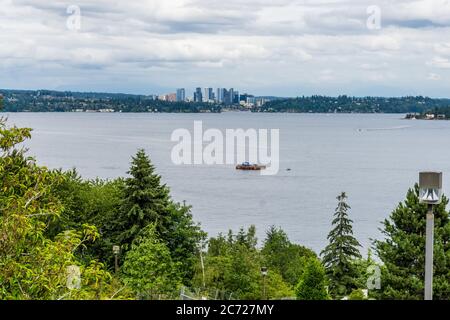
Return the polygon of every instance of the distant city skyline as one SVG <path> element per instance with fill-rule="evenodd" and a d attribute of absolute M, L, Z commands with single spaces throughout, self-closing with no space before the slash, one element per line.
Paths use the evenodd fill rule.
<path fill-rule="evenodd" d="M 151 94 L 152 98 L 155 99 L 172 102 L 185 102 L 208 103 L 213 103 L 227 105 L 241 105 L 247 107 L 260 106 L 271 100 L 270 99 L 258 97 L 250 93 L 245 93 L 241 94 L 236 88 L 228 88 L 197 87 L 193 90 L 192 95 L 187 94 L 186 88 L 177 88 L 175 92 L 171 92 L 163 94 Z"/>
<path fill-rule="evenodd" d="M 215 0 L 143 0 L 133 4 L 100 0 L 80 0 L 72 4 L 35 0 L 31 1 L 4 1 L 0 7 L 0 39 L 3 44 L 0 48 L 1 89 L 40 89 L 128 93 L 135 94 L 164 94 L 185 86 L 187 94 L 197 87 L 240 88 L 240 92 L 251 92 L 256 95 L 291 97 L 302 95 L 400 96 L 419 95 L 434 97 L 450 97 L 450 6 L 447 0 L 405 0 L 399 1 L 379 0 L 372 4 L 355 0 L 317 1 L 283 0 L 276 1 L 244 0 L 219 1 Z"/>

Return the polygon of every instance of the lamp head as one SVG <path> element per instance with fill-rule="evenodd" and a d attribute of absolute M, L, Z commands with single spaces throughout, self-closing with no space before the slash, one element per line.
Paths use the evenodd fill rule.
<path fill-rule="evenodd" d="M 433 205 L 440 204 L 442 200 L 442 172 L 421 172 L 419 175 L 419 199 L 420 203 L 430 204 Z"/>
<path fill-rule="evenodd" d="M 114 254 L 117 255 L 120 253 L 120 246 L 114 245 L 112 249 Z"/>
<path fill-rule="evenodd" d="M 261 267 L 261 273 L 263 276 L 267 276 L 268 272 L 268 268 L 266 267 Z"/>

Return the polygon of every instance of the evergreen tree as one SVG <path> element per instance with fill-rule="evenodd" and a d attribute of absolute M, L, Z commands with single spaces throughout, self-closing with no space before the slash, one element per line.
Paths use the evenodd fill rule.
<path fill-rule="evenodd" d="M 131 166 L 128 174 L 132 176 L 125 180 L 125 187 L 123 191 L 124 197 L 122 205 L 119 211 L 120 216 L 116 218 L 116 221 L 112 221 L 113 227 L 117 232 L 115 241 L 122 246 L 122 249 L 126 252 L 129 248 L 132 242 L 142 229 L 151 223 L 154 223 L 157 232 L 164 239 L 170 227 L 170 218 L 169 205 L 170 201 L 169 194 L 169 190 L 165 185 L 161 184 L 161 177 L 155 173 L 155 170 L 144 150 L 139 150 L 132 160 Z"/>
<path fill-rule="evenodd" d="M 162 238 L 166 243 L 172 255 L 173 261 L 181 263 L 181 268 L 178 268 L 184 280 L 184 284 L 189 285 L 194 275 L 196 265 L 200 257 L 201 244 L 205 241 L 207 234 L 201 230 L 200 224 L 195 224 L 191 212 L 191 207 L 184 205 L 171 203 L 169 206 L 170 220 L 170 227 L 167 233 Z"/>
<path fill-rule="evenodd" d="M 244 228 L 241 227 L 238 233 L 235 238 L 236 243 L 246 247 L 249 249 L 256 249 L 257 244 L 256 231 L 256 227 L 252 224 L 248 229 L 248 230 L 249 231 L 245 232 Z"/>
<path fill-rule="evenodd" d="M 326 288 L 326 279 L 325 270 L 323 266 L 320 261 L 316 258 L 312 258 L 307 265 L 304 273 L 303 273 L 295 290 L 296 292 L 297 299 L 302 300 L 329 300 L 330 298 Z"/>
<path fill-rule="evenodd" d="M 106 224 L 104 234 L 111 235 L 106 243 L 110 246 L 116 244 L 121 245 L 123 256 L 130 248 L 131 244 L 144 228 L 150 224 L 155 224 L 155 231 L 160 239 L 169 248 L 173 262 L 181 262 L 182 266 L 179 270 L 186 285 L 188 285 L 194 274 L 200 251 L 199 245 L 206 235 L 201 229 L 199 225 L 194 223 L 191 211 L 191 207 L 173 202 L 170 197 L 169 188 L 161 182 L 161 177 L 155 173 L 155 169 L 145 151 L 140 149 L 133 158 L 129 172 L 130 177 L 125 180 L 123 189 L 121 193 L 123 198 L 120 208 L 112 213 L 112 217 Z"/>
<path fill-rule="evenodd" d="M 329 278 L 329 287 L 331 295 L 337 297 L 342 297 L 352 292 L 357 286 L 358 270 L 354 264 L 354 260 L 362 257 L 358 249 L 360 245 L 353 235 L 352 225 L 353 221 L 349 219 L 347 211 L 351 208 L 346 202 L 347 197 L 344 192 L 337 197 L 338 203 L 332 224 L 334 227 L 330 232 L 328 236 L 329 244 L 321 253 L 328 278 Z"/>
<path fill-rule="evenodd" d="M 378 279 L 375 278 L 375 269 L 381 269 L 379 262 L 375 261 L 372 256 L 372 250 L 369 248 L 367 256 L 360 259 L 358 259 L 354 262 L 356 267 L 358 271 L 358 277 L 356 280 L 356 287 L 360 289 L 365 289 L 363 288 L 371 289 L 367 287 L 369 286 L 373 289 L 376 285 Z M 373 291 L 369 289 L 369 294 L 372 296 L 371 294 Z"/>
<path fill-rule="evenodd" d="M 419 203 L 419 188 L 417 184 L 407 192 L 406 200 L 398 205 L 389 218 L 384 221 L 382 231 L 385 236 L 385 240 L 375 241 L 376 251 L 384 266 L 381 270 L 381 289 L 376 298 L 385 299 L 393 299 L 422 300 L 424 295 L 425 247 L 426 217 L 427 205 Z M 433 298 L 439 300 L 450 300 L 450 225 L 449 214 L 445 209 L 448 203 L 448 199 L 444 197 L 441 204 L 434 206 L 435 221 L 434 240 L 434 265 Z"/>

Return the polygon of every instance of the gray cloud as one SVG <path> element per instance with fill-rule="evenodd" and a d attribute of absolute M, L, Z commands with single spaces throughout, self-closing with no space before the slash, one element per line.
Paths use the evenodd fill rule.
<path fill-rule="evenodd" d="M 2 87 L 95 89 L 145 93 L 159 92 L 181 86 L 231 86 L 261 94 L 293 95 L 318 93 L 333 94 L 370 94 L 415 93 L 427 95 L 446 95 L 450 79 L 447 73 L 450 66 L 450 1 L 446 0 L 383 0 L 367 3 L 356 0 L 322 0 L 306 1 L 284 0 L 269 1 L 257 0 L 163 0 L 129 1 L 84 0 L 51 2 L 42 0 L 0 0 L 0 67 Z M 81 8 L 81 29 L 77 32 L 66 29 L 67 7 L 74 4 Z M 381 30 L 371 30 L 366 27 L 368 5 L 377 5 L 381 11 Z"/>

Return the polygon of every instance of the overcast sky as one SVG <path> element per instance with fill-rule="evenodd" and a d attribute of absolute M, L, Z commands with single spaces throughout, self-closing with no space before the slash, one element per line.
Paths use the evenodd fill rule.
<path fill-rule="evenodd" d="M 192 87 L 230 87 L 260 95 L 294 96 L 315 94 L 338 95 L 426 95 L 436 97 L 450 97 L 450 0 L 373 0 L 312 0 L 308 1 L 284 0 L 132 0 L 125 1 L 87 0 L 58 1 L 40 0 L 0 0 L 0 88 L 76 90 L 139 93 L 147 94 L 172 92 L 178 87 L 186 87 L 189 95 Z M 82 17 L 77 20 L 76 11 L 67 9 L 72 5 L 78 6 Z M 376 19 L 379 7 L 381 20 Z"/>

